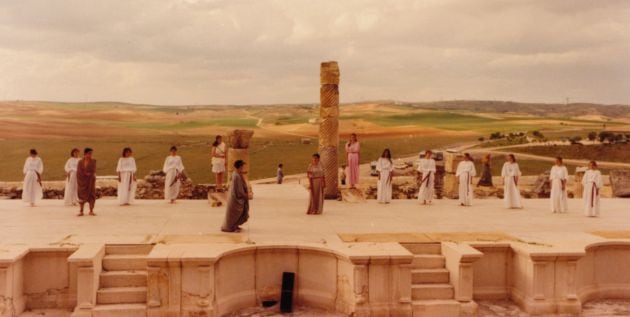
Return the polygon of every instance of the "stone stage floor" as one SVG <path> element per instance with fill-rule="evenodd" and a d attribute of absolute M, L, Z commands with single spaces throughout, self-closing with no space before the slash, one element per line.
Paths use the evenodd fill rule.
<path fill-rule="evenodd" d="M 548 199 L 524 199 L 525 208 L 520 210 L 504 209 L 501 200 L 494 199 L 476 200 L 473 207 L 460 207 L 456 200 L 436 200 L 431 206 L 421 206 L 414 200 L 395 200 L 386 206 L 372 201 L 361 203 L 349 203 L 326 201 L 323 215 L 311 216 L 304 214 L 309 200 L 307 191 L 300 185 L 255 185 L 253 189 L 255 198 L 251 203 L 251 216 L 242 233 L 237 234 L 221 233 L 220 228 L 225 212 L 225 207 L 211 207 L 207 201 L 179 201 L 174 205 L 158 200 L 137 200 L 133 206 L 118 206 L 113 198 L 97 200 L 96 217 L 77 217 L 77 207 L 65 207 L 60 200 L 44 200 L 36 207 L 29 207 L 20 201 L 0 200 L 0 246 L 17 245 L 42 246 L 69 246 L 88 243 L 231 243 L 252 241 L 256 243 L 317 243 L 338 244 L 342 242 L 338 234 L 364 234 L 381 233 L 387 238 L 389 234 L 424 233 L 472 233 L 471 240 L 476 240 L 479 236 L 473 233 L 485 232 L 503 233 L 516 240 L 527 242 L 532 245 L 547 245 L 569 247 L 574 244 L 583 248 L 584 242 L 595 242 L 604 238 L 591 232 L 605 232 L 615 238 L 630 238 L 630 199 L 603 199 L 601 216 L 597 218 L 583 217 L 580 198 L 569 200 L 570 212 L 565 214 L 551 214 Z"/>

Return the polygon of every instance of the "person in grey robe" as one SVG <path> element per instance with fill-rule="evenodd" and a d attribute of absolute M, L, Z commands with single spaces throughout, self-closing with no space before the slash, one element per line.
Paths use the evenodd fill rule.
<path fill-rule="evenodd" d="M 228 196 L 228 200 L 224 223 L 223 224 L 221 230 L 224 232 L 239 232 L 242 230 L 239 226 L 243 224 L 249 219 L 249 197 L 247 184 L 242 174 L 246 163 L 242 160 L 238 160 L 234 162 L 234 170 Z"/>

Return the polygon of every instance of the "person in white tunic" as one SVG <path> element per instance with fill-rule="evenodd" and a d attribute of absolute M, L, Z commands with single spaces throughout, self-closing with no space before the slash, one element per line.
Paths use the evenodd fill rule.
<path fill-rule="evenodd" d="M 459 185 L 459 201 L 461 206 L 471 206 L 473 198 L 473 191 L 472 180 L 476 175 L 476 171 L 474 163 L 472 158 L 469 153 L 464 153 L 464 160 L 459 163 L 457 167 L 456 173 L 456 177 L 458 177 Z"/>
<path fill-rule="evenodd" d="M 423 205 L 430 204 L 432 201 L 434 190 L 434 184 L 436 168 L 435 160 L 432 157 L 432 151 L 427 150 L 423 159 L 420 159 L 419 165 L 417 170 L 422 174 L 421 184 L 418 195 L 418 199 Z"/>
<path fill-rule="evenodd" d="M 66 162 L 64 168 L 66 175 L 66 179 L 64 193 L 64 205 L 69 206 L 76 206 L 79 201 L 78 194 L 77 175 L 77 171 L 80 151 L 76 148 L 71 150 L 71 154 L 70 158 Z"/>
<path fill-rule="evenodd" d="M 551 184 L 550 202 L 551 206 L 551 211 L 554 213 L 564 213 L 568 211 L 568 201 L 567 203 L 568 196 L 567 192 L 566 187 L 568 176 L 568 171 L 566 167 L 563 163 L 563 159 L 560 157 L 556 157 L 555 165 L 551 168 L 549 177 Z"/>
<path fill-rule="evenodd" d="M 43 172 L 43 163 L 36 150 L 31 148 L 30 155 L 26 160 L 24 164 L 23 171 L 24 176 L 22 196 L 22 200 L 31 206 L 35 206 L 35 202 L 43 198 L 43 192 L 41 180 L 41 175 Z"/>
<path fill-rule="evenodd" d="M 378 173 L 377 192 L 377 199 L 378 203 L 390 203 L 392 198 L 392 188 L 393 170 L 394 172 L 393 163 L 391 157 L 391 153 L 389 149 L 385 149 L 381 156 L 378 160 L 376 165 L 376 169 Z"/>
<path fill-rule="evenodd" d="M 504 204 L 506 208 L 522 208 L 520 192 L 518 186 L 519 179 L 521 175 L 520 169 L 515 157 L 512 153 L 507 156 L 507 162 L 504 163 L 501 174 L 503 178 L 504 186 Z"/>
<path fill-rule="evenodd" d="M 137 170 L 135 159 L 132 156 L 132 149 L 127 147 L 123 149 L 122 156 L 119 160 L 117 166 L 116 171 L 118 174 L 118 178 L 117 197 L 120 205 L 129 205 L 133 203 L 135 199 L 135 194 L 137 183 L 136 176 L 135 174 Z"/>
<path fill-rule="evenodd" d="M 176 200 L 179 194 L 181 183 L 181 178 L 184 168 L 181 157 L 177 155 L 177 149 L 174 145 L 170 149 L 170 155 L 166 157 L 163 168 L 163 172 L 166 174 L 165 179 L 165 187 L 164 191 L 165 199 L 171 203 L 175 203 Z"/>
<path fill-rule="evenodd" d="M 226 169 L 226 145 L 222 140 L 222 136 L 217 135 L 212 145 L 211 161 L 212 167 L 212 171 L 215 175 L 216 183 L 216 188 L 218 192 L 223 192 L 223 180 Z"/>
<path fill-rule="evenodd" d="M 586 216 L 591 217 L 595 217 L 599 216 L 600 202 L 600 190 L 603 185 L 603 181 L 601 173 L 598 169 L 596 161 L 589 161 L 589 169 L 585 173 L 582 179 L 583 189 L 584 212 Z"/>

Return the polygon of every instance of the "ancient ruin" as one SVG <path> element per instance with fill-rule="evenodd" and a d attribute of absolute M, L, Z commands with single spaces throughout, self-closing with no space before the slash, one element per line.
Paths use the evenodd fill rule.
<path fill-rule="evenodd" d="M 321 162 L 325 172 L 326 187 L 324 193 L 326 199 L 337 199 L 339 195 L 338 183 L 339 173 L 338 168 L 339 154 L 338 150 L 339 142 L 339 80 L 340 74 L 338 64 L 334 61 L 321 63 L 320 84 L 320 115 L 319 138 L 319 153 L 321 156 Z"/>
<path fill-rule="evenodd" d="M 251 163 L 249 159 L 249 144 L 252 137 L 253 137 L 254 131 L 250 130 L 242 130 L 238 129 L 232 131 L 228 136 L 227 166 L 227 173 L 228 185 L 230 182 L 234 168 L 233 166 L 235 161 L 242 160 L 246 162 L 243 175 L 245 180 L 248 181 L 248 174 L 251 167 Z M 253 192 L 251 189 L 251 184 L 248 182 L 249 198 L 253 199 Z"/>

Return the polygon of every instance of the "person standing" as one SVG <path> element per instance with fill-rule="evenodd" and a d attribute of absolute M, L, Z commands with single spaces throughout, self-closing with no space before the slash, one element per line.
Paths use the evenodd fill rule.
<path fill-rule="evenodd" d="M 22 193 L 22 201 L 29 204 L 33 208 L 36 202 L 43 198 L 43 190 L 42 186 L 41 175 L 43 172 L 43 163 L 36 150 L 30 148 L 29 155 L 25 161 L 23 168 L 24 179 Z"/>
<path fill-rule="evenodd" d="M 503 177 L 504 187 L 504 204 L 506 208 L 522 208 L 520 192 L 518 186 L 519 178 L 521 175 L 520 169 L 515 157 L 513 154 L 509 154 L 506 161 L 503 166 L 501 176 Z"/>
<path fill-rule="evenodd" d="M 226 145 L 222 140 L 222 136 L 217 135 L 212 145 L 211 160 L 212 167 L 212 171 L 215 175 L 216 183 L 216 188 L 217 192 L 223 192 L 223 182 L 224 174 L 226 170 Z"/>
<path fill-rule="evenodd" d="M 568 176 L 568 171 L 566 167 L 563 163 L 563 159 L 560 157 L 556 157 L 555 165 L 551 168 L 549 177 L 551 184 L 550 200 L 551 206 L 551 211 L 554 213 L 562 213 L 567 212 L 568 208 L 568 196 L 567 192 L 566 187 Z"/>
<path fill-rule="evenodd" d="M 431 204 L 433 198 L 436 166 L 435 160 L 432 157 L 432 151 L 426 150 L 424 158 L 420 159 L 419 165 L 417 170 L 421 173 L 422 177 L 419 191 L 418 195 L 418 199 L 421 203 L 423 205 Z"/>
<path fill-rule="evenodd" d="M 481 176 L 478 182 L 477 187 L 482 186 L 493 187 L 493 184 L 491 168 L 490 164 L 491 162 L 491 154 L 487 154 L 484 158 L 482 162 L 482 171 Z"/>
<path fill-rule="evenodd" d="M 78 216 L 84 216 L 84 206 L 86 202 L 89 204 L 90 211 L 88 215 L 95 216 L 94 210 L 96 197 L 96 187 L 95 183 L 96 179 L 96 160 L 92 159 L 93 151 L 91 148 L 85 148 L 83 158 L 78 162 L 76 175 L 77 179 L 78 194 L 80 209 Z"/>
<path fill-rule="evenodd" d="M 165 200 L 169 201 L 172 205 L 175 203 L 180 191 L 182 174 L 184 169 L 183 163 L 181 157 L 177 153 L 177 147 L 173 145 L 170 149 L 170 155 L 166 157 L 163 167 L 163 171 L 166 175 L 165 176 L 165 184 L 164 192 Z"/>
<path fill-rule="evenodd" d="M 239 232 L 243 229 L 239 226 L 248 221 L 249 215 L 249 197 L 247 184 L 243 176 L 244 167 L 246 163 L 242 160 L 238 160 L 234 162 L 234 170 L 232 177 L 231 184 L 229 188 L 228 200 L 224 222 L 221 228 L 222 231 L 227 232 Z"/>
<path fill-rule="evenodd" d="M 118 174 L 118 179 L 117 196 L 119 205 L 129 205 L 133 203 L 135 199 L 135 194 L 137 182 L 135 174 L 137 170 L 135 159 L 132 157 L 133 153 L 131 148 L 127 147 L 123 149 L 122 156 L 118 161 L 116 171 Z"/>
<path fill-rule="evenodd" d="M 76 174 L 79 160 L 79 149 L 75 148 L 71 150 L 71 154 L 70 158 L 66 162 L 64 168 L 66 175 L 66 182 L 64 192 L 64 204 L 67 206 L 76 206 L 78 203 L 77 178 Z"/>
<path fill-rule="evenodd" d="M 347 175 L 350 188 L 356 188 L 356 186 L 359 182 L 359 174 L 360 152 L 360 144 L 358 141 L 357 135 L 353 132 L 350 139 L 347 143 L 345 147 L 347 155 L 347 160 L 348 170 Z"/>
<path fill-rule="evenodd" d="M 282 184 L 283 182 L 284 175 L 283 170 L 283 164 L 279 164 L 277 170 L 277 184 Z"/>
<path fill-rule="evenodd" d="M 308 209 L 307 210 L 307 214 L 321 214 L 323 211 L 324 198 L 325 180 L 325 176 L 324 171 L 320 163 L 320 155 L 316 153 L 312 155 L 312 161 L 307 170 L 307 174 L 309 181 L 309 193 L 310 193 Z"/>
<path fill-rule="evenodd" d="M 376 171 L 378 172 L 377 193 L 377 199 L 378 203 L 383 203 L 387 204 L 391 202 L 392 196 L 392 186 L 393 174 L 394 170 L 393 163 L 391 157 L 391 152 L 389 149 L 385 149 L 380 157 L 377 162 L 376 167 Z"/>
<path fill-rule="evenodd" d="M 459 201 L 461 206 L 471 206 L 473 198 L 473 184 L 472 186 L 473 177 L 476 176 L 476 171 L 474 163 L 472 158 L 469 153 L 464 153 L 464 160 L 459 163 L 457 167 L 456 173 L 456 177 L 458 177 L 459 185 Z"/>
<path fill-rule="evenodd" d="M 589 168 L 584 174 L 583 179 L 582 177 L 583 190 L 584 212 L 586 216 L 591 217 L 595 217 L 599 216 L 600 202 L 600 190 L 603 185 L 603 179 L 601 173 L 598 169 L 597 163 L 594 161 L 589 161 Z"/>

